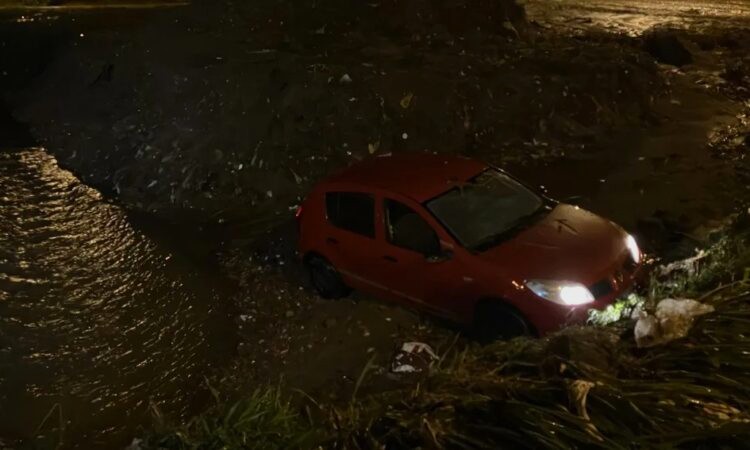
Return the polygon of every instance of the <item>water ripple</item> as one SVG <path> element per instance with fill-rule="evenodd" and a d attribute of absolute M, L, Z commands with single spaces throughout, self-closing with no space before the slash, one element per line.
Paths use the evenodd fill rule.
<path fill-rule="evenodd" d="M 192 398 L 205 371 L 227 356 L 232 344 L 225 330 L 230 330 L 212 279 L 203 277 L 131 225 L 122 210 L 103 201 L 100 194 L 77 180 L 41 148 L 0 154 L 0 436 L 27 440 L 55 404 L 62 405 L 65 443 L 83 448 L 107 447 L 127 439 L 131 428 L 147 419 L 149 402 L 153 401 L 174 414 L 186 414 L 193 404 Z M 46 431 L 57 433 L 57 421 Z"/>

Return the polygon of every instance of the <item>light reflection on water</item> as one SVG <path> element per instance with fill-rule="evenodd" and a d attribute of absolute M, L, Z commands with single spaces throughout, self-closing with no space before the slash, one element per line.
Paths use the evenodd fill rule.
<path fill-rule="evenodd" d="M 102 200 L 98 192 L 80 183 L 72 174 L 59 168 L 53 158 L 40 148 L 0 153 L 0 439 L 28 439 L 54 405 L 59 404 L 63 419 L 65 444 L 84 448 L 107 447 L 127 441 L 134 426 L 148 419 L 150 401 L 173 414 L 186 414 L 195 406 L 205 372 L 226 358 L 234 344 L 227 317 L 214 278 L 206 276 L 133 227 L 122 210 Z M 56 410 L 42 428 L 57 442 L 60 412 Z"/>

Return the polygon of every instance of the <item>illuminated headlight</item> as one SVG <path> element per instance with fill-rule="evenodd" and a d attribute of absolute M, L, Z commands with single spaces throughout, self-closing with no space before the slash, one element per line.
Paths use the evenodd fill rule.
<path fill-rule="evenodd" d="M 587 287 L 579 283 L 562 281 L 546 280 L 531 280 L 526 283 L 527 287 L 538 296 L 545 299 L 561 305 L 572 306 L 587 304 L 593 302 L 595 299 Z"/>
<path fill-rule="evenodd" d="M 637 243 L 635 239 L 631 234 L 626 237 L 626 246 L 633 260 L 636 264 L 640 263 L 641 253 Z"/>

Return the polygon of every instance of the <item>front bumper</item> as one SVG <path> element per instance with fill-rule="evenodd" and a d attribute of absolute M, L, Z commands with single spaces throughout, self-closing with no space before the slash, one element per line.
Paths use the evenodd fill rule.
<path fill-rule="evenodd" d="M 583 324 L 588 320 L 590 310 L 601 310 L 632 293 L 640 282 L 645 278 L 646 272 L 643 266 L 639 265 L 633 272 L 617 280 L 616 288 L 610 293 L 589 304 L 573 307 L 568 307 L 551 303 L 536 297 L 533 293 L 529 292 L 532 298 L 528 301 L 545 302 L 544 306 L 534 307 L 534 313 L 528 315 L 540 336 L 556 331 L 566 326 Z"/>

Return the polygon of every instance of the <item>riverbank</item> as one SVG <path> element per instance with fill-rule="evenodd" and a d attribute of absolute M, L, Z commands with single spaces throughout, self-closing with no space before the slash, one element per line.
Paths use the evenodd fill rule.
<path fill-rule="evenodd" d="M 711 312 L 693 319 L 661 324 L 691 327 L 685 338 L 643 347 L 630 309 L 609 325 L 569 328 L 541 339 L 520 338 L 483 347 L 459 342 L 441 352 L 426 373 L 413 376 L 408 385 L 363 396 L 362 389 L 381 375 L 369 361 L 346 400 L 332 403 L 301 393 L 285 394 L 276 387 L 260 388 L 237 404 L 216 393 L 217 406 L 183 426 L 159 422 L 156 431 L 136 441 L 138 448 L 261 448 L 339 448 L 364 449 L 389 448 L 519 448 L 540 449 L 591 447 L 614 448 L 664 446 L 670 448 L 743 448 L 750 437 L 750 398 L 747 355 L 750 343 L 745 334 L 750 313 L 750 282 L 747 275 L 750 262 L 750 217 L 746 212 L 712 237 L 715 243 L 700 252 L 699 262 L 681 265 L 651 285 L 655 295 L 636 308 L 653 313 L 658 301 L 666 297 L 699 299 Z"/>

